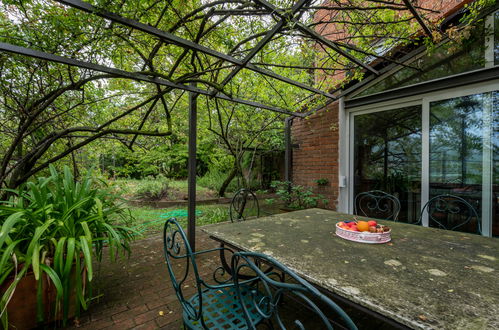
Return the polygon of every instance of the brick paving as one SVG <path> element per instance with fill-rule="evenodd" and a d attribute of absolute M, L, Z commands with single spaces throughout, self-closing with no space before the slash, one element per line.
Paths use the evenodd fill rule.
<path fill-rule="evenodd" d="M 108 255 L 104 255 L 103 260 L 96 268 L 96 272 L 94 280 L 94 296 L 98 296 L 87 311 L 83 312 L 81 316 L 69 329 L 90 329 L 94 330 L 103 329 L 182 329 L 182 318 L 181 307 L 178 301 L 171 283 L 163 255 L 162 234 L 155 234 L 147 238 L 141 239 L 133 243 L 131 257 L 110 262 Z M 201 273 L 214 270 L 217 265 L 218 257 L 215 253 L 208 256 L 202 256 L 196 259 Z M 198 250 L 217 247 L 219 245 L 198 229 L 196 242 Z M 192 286 L 192 279 L 185 284 Z"/>

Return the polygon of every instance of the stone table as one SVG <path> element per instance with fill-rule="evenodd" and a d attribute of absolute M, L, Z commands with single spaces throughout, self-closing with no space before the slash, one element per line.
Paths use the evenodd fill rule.
<path fill-rule="evenodd" d="M 335 235 L 335 223 L 345 220 L 351 220 L 354 216 L 321 209 L 309 209 L 236 223 L 228 223 L 205 226 L 201 229 L 215 239 L 240 250 L 264 253 L 273 257 L 312 283 L 332 293 L 410 328 L 425 329 L 499 329 L 499 239 L 387 221 L 378 222 L 392 227 L 392 242 L 384 244 L 366 244 L 345 240 Z"/>

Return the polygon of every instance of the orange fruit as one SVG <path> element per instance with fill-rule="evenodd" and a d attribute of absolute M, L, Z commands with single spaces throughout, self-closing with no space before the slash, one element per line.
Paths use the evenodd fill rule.
<path fill-rule="evenodd" d="M 359 221 L 358 220 L 357 225 L 358 230 L 362 232 L 370 230 L 369 229 L 369 225 L 367 221 Z"/>

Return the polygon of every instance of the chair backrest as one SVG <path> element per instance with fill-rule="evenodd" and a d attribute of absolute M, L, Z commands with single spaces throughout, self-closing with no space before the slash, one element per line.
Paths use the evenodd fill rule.
<path fill-rule="evenodd" d="M 250 217 L 259 217 L 260 211 L 258 200 L 255 194 L 250 190 L 243 188 L 236 192 L 231 201 L 229 213 L 231 222 L 238 221 L 243 221 Z"/>
<path fill-rule="evenodd" d="M 397 220 L 401 207 L 400 201 L 395 196 L 379 190 L 373 190 L 371 191 L 363 192 L 356 195 L 354 203 L 354 214 L 365 216 L 389 220 Z"/>
<path fill-rule="evenodd" d="M 201 290 L 202 292 L 201 282 L 194 255 L 191 248 L 185 233 L 175 218 L 170 218 L 165 223 L 163 233 L 163 241 L 164 253 L 167 264 L 168 270 L 172 283 L 174 289 L 183 309 L 192 320 L 200 320 L 202 315 L 202 301 L 196 307 L 187 300 L 190 297 L 185 297 L 183 290 L 191 268 L 196 280 L 195 285 L 200 299 L 202 299 Z"/>
<path fill-rule="evenodd" d="M 336 304 L 309 283 L 301 278 L 285 266 L 274 259 L 264 254 L 247 252 L 238 252 L 233 255 L 231 263 L 232 275 L 238 297 L 242 301 L 243 295 L 240 284 L 249 274 L 259 279 L 258 292 L 252 293 L 253 300 L 249 305 L 242 304 L 245 319 L 249 329 L 256 329 L 256 325 L 251 320 L 248 307 L 254 309 L 265 319 L 278 325 L 280 329 L 287 329 L 290 324 L 295 328 L 304 329 L 310 321 L 314 322 L 310 329 L 333 329 L 332 317 L 339 317 L 343 320 L 342 325 L 350 329 L 357 329 L 350 317 Z M 280 305 L 284 298 L 297 301 L 301 306 L 310 309 L 302 320 L 296 319 L 298 313 L 292 313 L 293 320 L 289 320 L 289 314 L 284 313 Z M 271 271 L 262 270 L 262 263 L 270 266 Z M 244 274 L 243 279 L 239 277 Z"/>
<path fill-rule="evenodd" d="M 421 224 L 425 211 L 428 216 L 429 226 L 435 225 L 440 228 L 450 230 L 457 230 L 466 225 L 471 223 L 474 219 L 476 222 L 476 229 L 477 233 L 481 234 L 481 226 L 480 219 L 476 210 L 470 203 L 461 197 L 448 194 L 442 194 L 432 198 L 426 203 L 422 209 L 420 217 L 416 224 Z"/>

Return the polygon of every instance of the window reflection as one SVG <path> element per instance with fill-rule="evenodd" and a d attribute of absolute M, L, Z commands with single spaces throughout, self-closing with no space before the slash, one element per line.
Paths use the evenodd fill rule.
<path fill-rule="evenodd" d="M 447 194 L 455 195 L 463 198 L 472 205 L 481 217 L 483 208 L 492 209 L 492 215 L 495 225 L 492 233 L 497 235 L 497 198 L 493 196 L 497 194 L 497 147 L 498 143 L 497 122 L 497 99 L 493 102 L 492 97 L 498 93 L 484 93 L 449 99 L 430 103 L 430 199 L 436 195 Z M 469 224 L 461 228 L 462 231 L 471 232 L 477 232 L 477 218 Z M 493 193 L 488 195 L 482 189 L 490 189 L 490 186 L 483 188 L 484 174 L 487 182 L 493 182 Z M 454 215 L 444 218 L 442 222 L 457 222 L 461 220 Z M 486 176 L 491 175 L 489 168 L 493 168 L 492 178 Z M 489 163 L 493 161 L 493 166 Z M 481 200 L 486 196 L 486 200 Z"/>
<path fill-rule="evenodd" d="M 493 174 L 492 183 L 492 236 L 499 236 L 499 91 L 494 91 L 492 98 L 492 141 L 491 145 L 493 158 L 492 163 Z M 496 18 L 498 17 L 498 13 L 496 13 Z M 495 26 L 499 26 L 499 24 Z"/>
<path fill-rule="evenodd" d="M 421 170 L 421 105 L 404 108 L 355 116 L 354 121 L 354 194 L 372 190 L 381 190 L 397 197 L 401 203 L 400 221 L 414 222 L 419 215 L 420 206 Z M 373 213 L 372 218 L 377 216 Z"/>
<path fill-rule="evenodd" d="M 495 65 L 499 65 L 499 11 L 494 14 L 494 63 Z"/>

